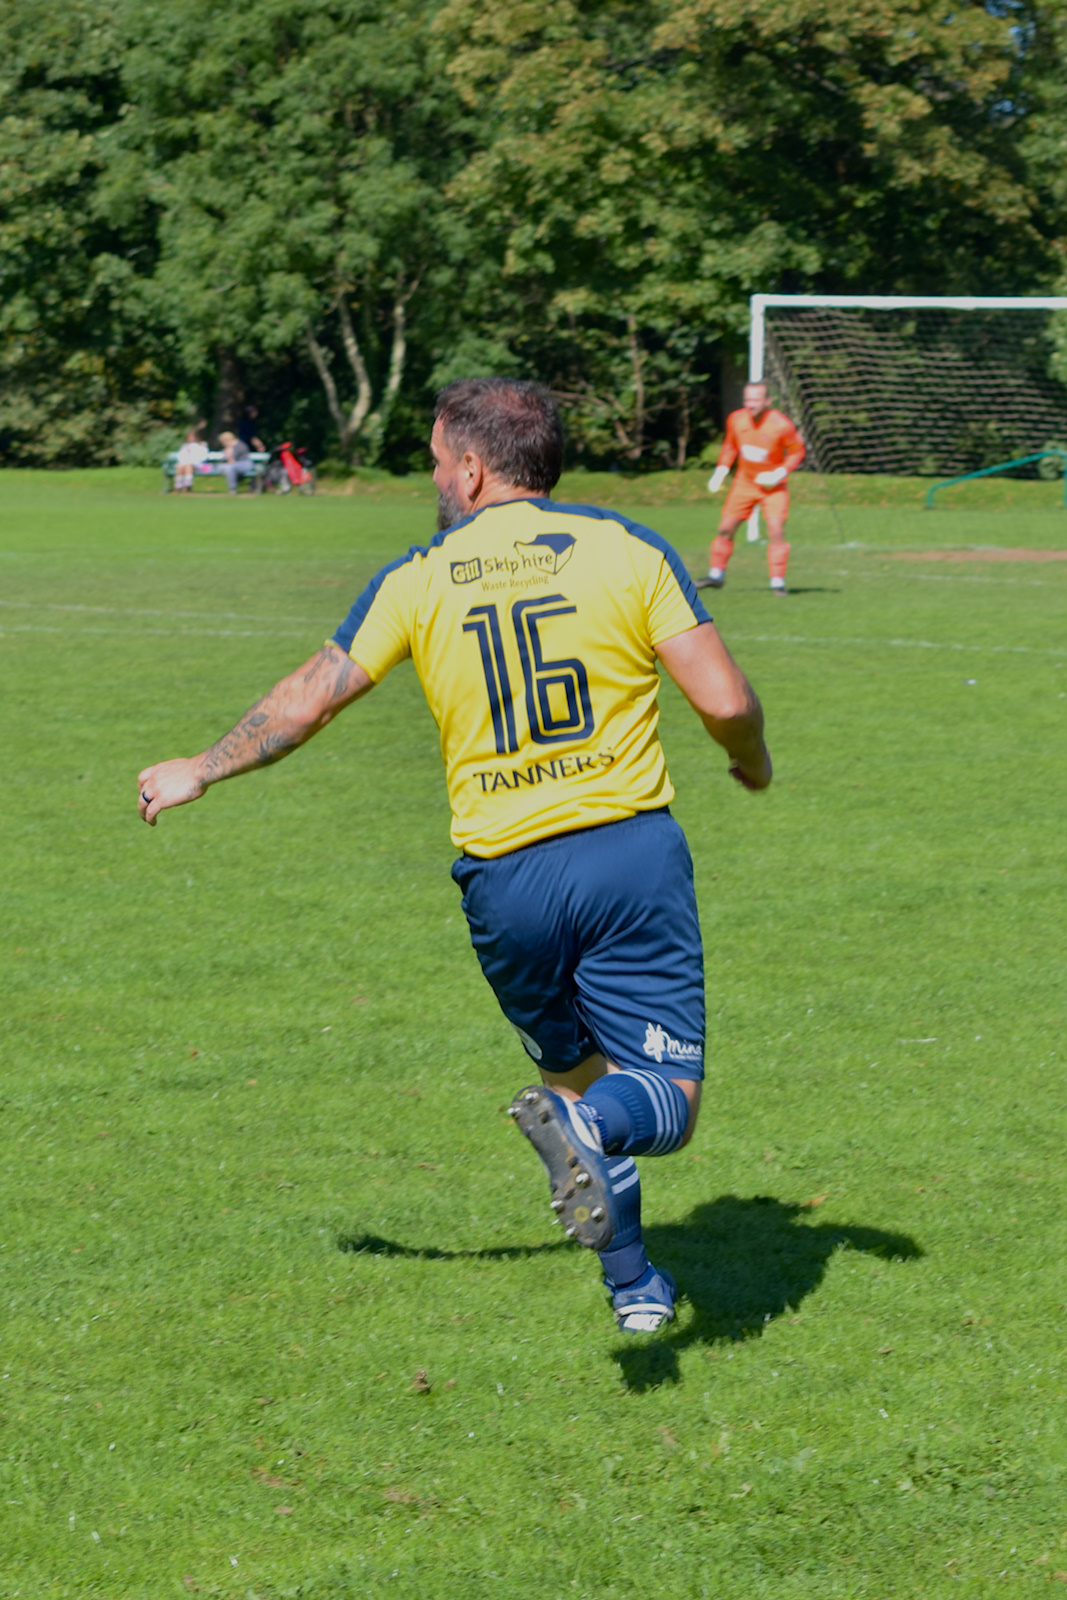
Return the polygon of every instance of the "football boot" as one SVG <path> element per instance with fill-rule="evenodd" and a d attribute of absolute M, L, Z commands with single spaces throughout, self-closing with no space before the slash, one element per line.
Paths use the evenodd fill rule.
<path fill-rule="evenodd" d="M 618 1290 L 607 1278 L 605 1284 L 611 1294 L 614 1314 L 620 1330 L 627 1333 L 639 1333 L 654 1332 L 673 1319 L 675 1312 L 676 1285 L 668 1272 L 658 1270 L 650 1265 L 646 1271 L 636 1282 Z"/>
<path fill-rule="evenodd" d="M 633 1165 L 631 1158 L 605 1156 L 598 1130 L 579 1111 L 576 1103 L 544 1086 L 535 1084 L 520 1091 L 508 1112 L 539 1155 L 548 1175 L 551 1192 L 550 1204 L 566 1234 L 588 1248 L 603 1251 L 609 1247 L 616 1231 L 616 1204 L 612 1186 L 628 1187 L 629 1170 Z"/>

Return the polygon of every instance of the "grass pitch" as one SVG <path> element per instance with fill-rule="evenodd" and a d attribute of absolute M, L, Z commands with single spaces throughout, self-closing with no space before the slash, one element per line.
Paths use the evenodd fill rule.
<path fill-rule="evenodd" d="M 530 1600 L 1015 1594 L 1067 1578 L 1064 1423 L 1063 926 L 1067 562 L 989 559 L 988 546 L 1056 554 L 1067 542 L 1058 484 L 967 485 L 924 514 L 918 483 L 796 480 L 790 599 L 768 596 L 763 550 L 741 544 L 714 615 L 764 698 L 777 781 L 767 796 L 744 795 L 669 684 L 662 731 L 694 855 L 708 957 L 711 1065 L 700 1130 L 687 1152 L 643 1165 L 648 1244 L 686 1296 L 667 1336 L 626 1342 L 614 1331 L 592 1259 L 551 1230 L 541 1171 L 503 1112 L 531 1071 L 476 969 L 455 893 L 436 733 L 408 667 L 292 759 L 144 828 L 135 814 L 135 773 L 148 761 L 199 749 L 331 631 L 368 575 L 432 527 L 429 481 L 362 484 L 312 500 L 159 499 L 152 474 L 0 474 L 0 653 L 3 663 L 3 1077 L 0 1595 L 346 1600 L 351 1596 Z M 715 507 L 691 475 L 591 488 L 659 527 L 700 571 Z M 967 559 L 911 559 L 952 548 Z"/>

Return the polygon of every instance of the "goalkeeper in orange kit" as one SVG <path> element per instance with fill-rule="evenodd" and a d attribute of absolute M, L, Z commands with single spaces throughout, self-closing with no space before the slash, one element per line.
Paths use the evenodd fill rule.
<path fill-rule="evenodd" d="M 771 592 L 786 595 L 785 578 L 790 548 L 783 535 L 789 508 L 788 475 L 803 461 L 806 449 L 792 421 L 769 405 L 767 387 L 762 381 L 745 385 L 742 408 L 728 415 L 725 438 L 716 469 L 707 483 L 710 493 L 719 493 L 733 463 L 738 463 L 734 481 L 724 506 L 717 535 L 711 545 L 708 578 L 698 580 L 696 587 L 722 588 L 736 530 L 758 507 L 765 515 L 769 537 L 768 562 Z"/>

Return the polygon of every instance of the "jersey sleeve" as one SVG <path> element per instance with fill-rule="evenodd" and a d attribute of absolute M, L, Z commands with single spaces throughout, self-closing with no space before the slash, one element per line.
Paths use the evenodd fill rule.
<path fill-rule="evenodd" d="M 634 540 L 632 556 L 642 584 L 649 641 L 654 647 L 665 640 L 711 619 L 699 597 L 692 579 L 674 548 L 658 533 L 641 525 L 625 521 L 624 525 Z"/>
<path fill-rule="evenodd" d="M 734 428 L 733 413 L 727 419 L 724 441 L 718 458 L 717 467 L 729 467 L 736 461 L 739 452 L 739 448 Z"/>
<path fill-rule="evenodd" d="M 395 666 L 410 656 L 413 615 L 411 592 L 413 562 L 410 556 L 381 570 L 363 592 L 331 639 L 363 668 L 374 682 L 378 682 Z"/>
<path fill-rule="evenodd" d="M 664 640 L 691 629 L 700 623 L 711 620 L 687 575 L 684 587 L 667 559 L 663 559 L 654 582 L 648 606 L 649 632 L 652 645 L 656 646 Z M 692 590 L 691 597 L 685 590 Z"/>
<path fill-rule="evenodd" d="M 786 418 L 786 428 L 782 431 L 781 441 L 786 453 L 784 463 L 787 471 L 791 472 L 797 468 L 805 458 L 806 448 L 794 424 Z"/>

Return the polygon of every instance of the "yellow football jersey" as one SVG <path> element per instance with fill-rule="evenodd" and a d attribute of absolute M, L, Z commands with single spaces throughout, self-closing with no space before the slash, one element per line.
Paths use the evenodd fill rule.
<path fill-rule="evenodd" d="M 410 655 L 439 728 L 456 846 L 478 857 L 495 857 L 555 834 L 622 819 L 667 804 L 674 795 L 658 735 L 656 644 L 709 619 L 678 556 L 661 536 L 606 510 L 524 498 L 485 508 L 389 565 L 372 580 L 333 639 L 376 681 Z"/>

